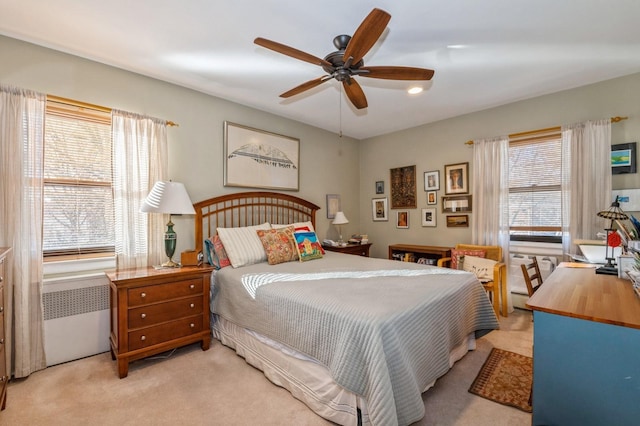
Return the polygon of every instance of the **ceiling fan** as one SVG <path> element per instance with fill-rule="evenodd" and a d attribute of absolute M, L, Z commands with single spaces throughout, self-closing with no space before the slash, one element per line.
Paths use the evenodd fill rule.
<path fill-rule="evenodd" d="M 430 80 L 434 74 L 433 70 L 421 68 L 393 66 L 364 66 L 363 57 L 377 41 L 389 22 L 391 15 L 380 9 L 374 8 L 356 30 L 353 36 L 341 35 L 334 38 L 333 43 L 338 50 L 329 54 L 323 59 L 280 43 L 258 37 L 253 41 L 258 45 L 297 59 L 321 66 L 327 75 L 303 83 L 286 92 L 282 93 L 279 97 L 288 98 L 313 88 L 333 78 L 342 83 L 347 97 L 356 108 L 361 109 L 368 107 L 367 99 L 361 87 L 353 77 L 358 76 L 372 78 L 395 80 Z"/>

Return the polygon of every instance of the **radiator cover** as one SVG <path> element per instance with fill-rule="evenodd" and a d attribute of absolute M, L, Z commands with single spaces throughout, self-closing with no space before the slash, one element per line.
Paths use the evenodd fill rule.
<path fill-rule="evenodd" d="M 65 278 L 45 281 L 43 295 L 44 335 L 47 366 L 50 366 L 109 351 L 109 291 L 108 280 L 103 273 L 91 276 Z"/>

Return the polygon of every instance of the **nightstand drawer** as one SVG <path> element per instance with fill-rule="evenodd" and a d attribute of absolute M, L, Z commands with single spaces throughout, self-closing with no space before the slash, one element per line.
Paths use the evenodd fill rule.
<path fill-rule="evenodd" d="M 129 307 L 149 304 L 192 295 L 202 295 L 202 278 L 173 282 L 164 284 L 132 288 L 128 290 Z"/>
<path fill-rule="evenodd" d="M 203 331 L 203 319 L 202 315 L 185 318 L 160 325 L 128 332 L 129 348 L 130 351 L 150 346 L 193 334 Z"/>
<path fill-rule="evenodd" d="M 201 295 L 193 297 L 134 308 L 129 310 L 128 317 L 128 321 L 129 329 L 133 329 L 150 326 L 161 323 L 195 315 L 202 313 L 203 305 L 203 299 Z"/>

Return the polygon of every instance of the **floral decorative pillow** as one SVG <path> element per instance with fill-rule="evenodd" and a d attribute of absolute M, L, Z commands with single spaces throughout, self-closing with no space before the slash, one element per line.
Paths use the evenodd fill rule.
<path fill-rule="evenodd" d="M 451 269 L 462 269 L 462 263 L 459 258 L 466 256 L 466 255 L 480 257 L 484 259 L 487 253 L 483 250 L 459 249 L 451 249 Z"/>
<path fill-rule="evenodd" d="M 489 282 L 493 280 L 493 269 L 497 262 L 493 260 L 469 255 L 465 255 L 463 263 L 463 270 L 474 273 L 480 281 L 484 283 Z"/>
<path fill-rule="evenodd" d="M 306 261 L 321 258 L 323 257 L 323 250 L 315 232 L 296 232 L 294 235 L 298 254 L 300 261 Z"/>
<path fill-rule="evenodd" d="M 267 262 L 271 265 L 292 261 L 298 259 L 298 254 L 293 233 L 295 227 L 291 226 L 289 227 L 276 229 L 262 230 L 258 230 L 257 234 L 263 246 L 267 256 Z"/>

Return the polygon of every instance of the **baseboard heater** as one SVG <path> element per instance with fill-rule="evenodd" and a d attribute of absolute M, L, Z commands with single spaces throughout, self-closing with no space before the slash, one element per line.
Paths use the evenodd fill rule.
<path fill-rule="evenodd" d="M 97 274 L 63 278 L 46 279 L 43 288 L 43 302 L 45 352 L 47 367 L 109 351 L 109 289 L 108 280 L 104 273 Z"/>

